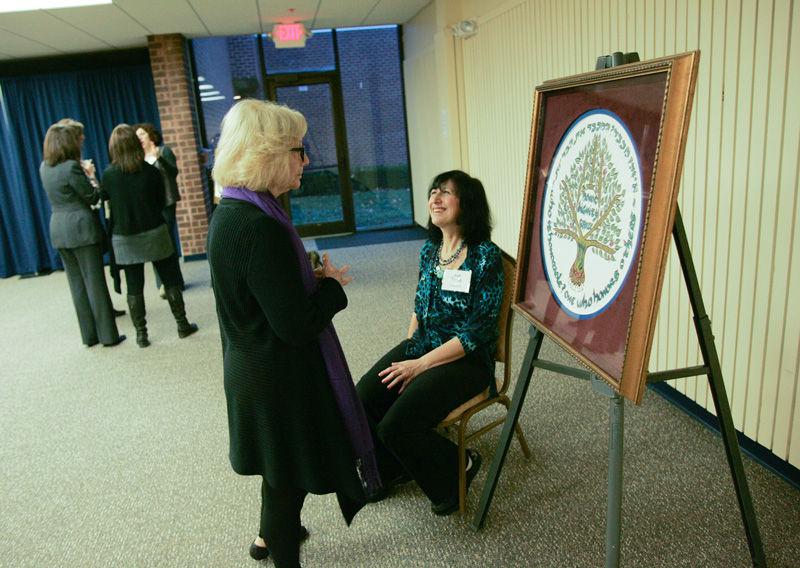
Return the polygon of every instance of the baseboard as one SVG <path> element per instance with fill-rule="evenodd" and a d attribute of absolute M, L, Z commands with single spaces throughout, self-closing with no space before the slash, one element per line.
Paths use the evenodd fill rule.
<path fill-rule="evenodd" d="M 32 278 L 49 275 L 54 271 L 50 268 L 40 268 L 38 271 L 30 273 L 23 273 L 19 274 L 19 279 L 25 279 Z"/>
<path fill-rule="evenodd" d="M 775 455 L 772 451 L 737 430 L 737 437 L 741 450 L 753 459 L 786 481 L 795 488 L 800 490 L 800 469 Z M 716 416 L 694 401 L 665 382 L 650 384 L 649 388 L 691 416 L 716 433 L 721 434 Z"/>
<path fill-rule="evenodd" d="M 184 255 L 183 258 L 184 262 L 190 262 L 203 260 L 207 260 L 207 253 L 198 253 L 200 254 Z"/>
<path fill-rule="evenodd" d="M 419 240 L 427 238 L 427 231 L 421 229 L 417 224 L 406 227 L 369 230 L 362 231 L 343 236 L 323 237 L 314 237 L 316 245 L 319 250 L 324 250 L 358 246 L 390 243 L 413 240 Z"/>

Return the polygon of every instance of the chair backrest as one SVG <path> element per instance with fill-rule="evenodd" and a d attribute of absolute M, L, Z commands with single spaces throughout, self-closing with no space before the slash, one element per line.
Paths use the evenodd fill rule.
<path fill-rule="evenodd" d="M 495 355 L 495 361 L 502 363 L 504 367 L 502 384 L 498 389 L 499 394 L 503 394 L 508 388 L 510 372 L 511 344 L 511 333 L 512 313 L 511 304 L 514 286 L 515 274 L 515 261 L 509 256 L 502 252 L 502 261 L 504 276 L 504 291 L 498 321 L 498 337 Z"/>

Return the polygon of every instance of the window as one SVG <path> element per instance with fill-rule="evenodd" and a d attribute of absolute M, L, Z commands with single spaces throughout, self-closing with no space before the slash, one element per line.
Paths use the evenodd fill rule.
<path fill-rule="evenodd" d="M 265 59 L 266 72 L 270 74 L 285 73 L 298 73 L 320 71 L 332 71 L 336 69 L 335 53 L 333 43 L 333 34 L 331 30 L 314 30 L 303 48 L 276 48 L 273 42 L 263 35 L 263 48 Z"/>
<path fill-rule="evenodd" d="M 277 93 L 280 101 L 302 112 L 309 122 L 309 135 L 306 142 L 311 162 L 305 173 L 303 188 L 290 198 L 295 225 L 329 222 L 342 217 L 342 203 L 350 206 L 350 196 L 341 196 L 340 174 L 335 142 L 336 124 L 344 124 L 350 168 L 355 229 L 360 230 L 408 226 L 413 223 L 405 112 L 398 26 L 375 26 L 334 30 L 314 30 L 303 48 L 277 48 L 266 35 L 233 36 L 192 40 L 197 84 L 206 146 L 213 150 L 218 140 L 222 118 L 237 99 L 249 97 L 263 99 L 271 92 Z M 332 121 L 330 113 L 340 113 L 322 87 L 311 84 L 303 76 L 310 73 L 336 77 L 341 85 L 344 117 Z"/>
<path fill-rule="evenodd" d="M 399 48 L 399 28 L 395 26 L 380 26 L 369 28 L 350 28 L 337 31 L 337 39 L 351 172 L 353 180 L 354 205 L 357 229 L 385 228 L 411 225 L 412 219 L 405 111 Z"/>

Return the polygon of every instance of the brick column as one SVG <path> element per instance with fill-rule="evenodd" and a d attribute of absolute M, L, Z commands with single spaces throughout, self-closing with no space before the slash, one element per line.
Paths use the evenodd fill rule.
<path fill-rule="evenodd" d="M 173 150 L 176 156 L 179 169 L 178 183 L 181 199 L 177 204 L 177 217 L 182 251 L 185 257 L 205 254 L 208 223 L 207 203 L 199 160 L 200 136 L 193 90 L 193 79 L 191 75 L 185 37 L 180 34 L 148 35 L 148 45 L 162 132 L 164 140 Z"/>

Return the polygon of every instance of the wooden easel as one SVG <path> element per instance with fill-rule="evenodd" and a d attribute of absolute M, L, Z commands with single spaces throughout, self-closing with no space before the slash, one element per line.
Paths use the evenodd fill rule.
<path fill-rule="evenodd" d="M 624 399 L 597 376 L 588 371 L 540 359 L 539 354 L 544 334 L 534 326 L 529 327 L 530 338 L 508 413 L 473 522 L 473 529 L 480 530 L 483 526 L 529 385 L 534 368 L 539 368 L 591 381 L 594 389 L 610 399 L 609 415 L 610 421 L 608 480 L 608 500 L 606 534 L 606 568 L 619 567 L 620 553 L 621 513 L 623 469 Z M 682 218 L 678 208 L 675 216 L 673 234 L 690 300 L 698 340 L 704 365 L 647 374 L 648 383 L 702 375 L 707 376 L 715 407 L 724 446 L 754 567 L 766 567 L 766 561 L 761 538 L 743 466 L 737 437 L 732 418 L 710 320 L 706 312 Z"/>
<path fill-rule="evenodd" d="M 609 449 L 606 533 L 606 568 L 618 568 L 620 557 L 621 514 L 623 469 L 624 399 L 598 376 L 588 371 L 540 359 L 538 355 L 545 335 L 532 324 L 529 329 L 530 338 L 508 413 L 473 522 L 473 529 L 480 530 L 483 526 L 529 385 L 534 368 L 539 368 L 591 381 L 593 389 L 609 399 Z M 766 567 L 766 562 L 762 542 L 746 478 L 709 318 L 706 313 L 688 241 L 679 208 L 677 208 L 672 232 L 693 311 L 693 318 L 704 365 L 647 374 L 647 383 L 654 383 L 675 379 L 704 375 L 708 378 L 726 453 L 754 567 Z M 637 52 L 626 53 L 616 52 L 596 58 L 596 70 L 639 61 Z"/>

